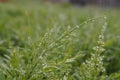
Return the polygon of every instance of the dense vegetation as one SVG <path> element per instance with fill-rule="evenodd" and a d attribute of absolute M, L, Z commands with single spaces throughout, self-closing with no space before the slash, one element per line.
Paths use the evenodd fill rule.
<path fill-rule="evenodd" d="M 7 4 L 0 4 L 0 80 L 119 80 L 120 78 L 120 50 L 120 21 L 119 23 L 120 15 L 120 11 L 116 9 L 105 9 L 89 7 L 81 8 L 74 7 L 66 4 L 61 6 L 59 5 L 44 4 L 34 3 L 29 3 L 23 4 L 19 3 L 13 4 L 15 3 Z"/>

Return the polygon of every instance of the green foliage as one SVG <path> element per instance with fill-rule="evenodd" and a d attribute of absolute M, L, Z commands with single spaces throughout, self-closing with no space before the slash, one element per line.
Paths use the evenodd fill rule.
<path fill-rule="evenodd" d="M 119 30 L 117 25 L 114 25 L 114 23 L 119 24 L 119 22 L 115 22 L 119 15 L 117 17 L 113 15 L 106 11 L 105 12 L 99 9 L 99 8 L 92 12 L 90 8 L 80 8 L 80 9 L 73 7 L 69 6 L 65 7 L 64 4 L 62 7 L 57 5 L 45 4 L 41 4 L 35 3 L 31 5 L 31 3 L 21 5 L 17 3 L 18 4 L 0 4 L 0 18 L 3 20 L 0 20 L 0 79 L 4 80 L 115 80 L 120 79 L 119 76 L 119 63 L 120 61 L 118 56 L 119 50 Z M 104 14 L 108 15 L 108 19 L 105 17 L 101 17 L 95 16 L 96 12 L 100 16 Z M 118 60 L 118 64 L 113 61 L 114 59 Z M 113 16 L 113 18 L 109 20 L 109 16 Z M 109 70 L 112 66 L 113 71 Z M 115 11 L 117 15 L 120 12 Z M 116 31 L 112 31 L 114 28 Z M 112 19 L 113 23 L 110 22 Z M 108 26 L 107 30 L 105 28 Z M 112 60 L 112 62 L 107 61 Z M 114 67 L 111 63 L 115 65 Z M 101 29 L 102 27 L 102 31 L 100 31 Z M 98 39 L 97 41 L 97 37 L 99 37 Z M 93 51 L 92 49 L 93 46 Z M 107 24 L 108 21 L 108 25 Z"/>
<path fill-rule="evenodd" d="M 2 71 L 0 71 L 0 80 L 5 80 L 4 73 L 3 75 Z"/>

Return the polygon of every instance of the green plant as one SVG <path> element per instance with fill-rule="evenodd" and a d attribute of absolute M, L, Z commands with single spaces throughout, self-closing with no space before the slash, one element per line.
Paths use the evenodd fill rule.
<path fill-rule="evenodd" d="M 0 24 L 0 74 L 4 80 L 10 80 L 107 80 L 114 80 L 119 79 L 119 55 L 118 57 L 119 49 L 119 36 L 116 36 L 120 33 L 118 28 L 119 22 L 118 18 L 119 16 L 119 11 L 112 11 L 108 12 L 97 8 L 92 13 L 91 8 L 76 8 L 71 6 L 63 7 L 55 5 L 48 4 L 39 4 L 37 3 L 32 5 L 28 3 L 20 5 L 21 3 L 18 4 L 0 4 L 0 19 L 1 17 Z M 108 22 L 108 27 L 104 35 L 104 26 L 100 34 L 101 27 L 104 22 L 106 27 L 106 22 Z M 100 16 L 104 14 L 108 15 L 108 20 L 106 21 L 105 17 L 100 17 L 88 19 L 92 17 L 96 17 L 96 13 Z M 94 52 L 91 48 L 95 45 L 98 40 L 96 48 L 94 46 Z M 112 63 L 116 66 L 112 66 L 111 62 L 107 62 L 112 59 Z M 74 26 L 79 23 L 81 25 Z M 95 38 L 99 35 L 99 39 Z M 112 13 L 116 14 L 116 18 L 113 14 Z M 115 54 L 109 54 L 113 52 Z M 118 61 L 116 63 L 114 59 Z M 106 40 L 104 44 L 104 39 Z M 104 52 L 104 48 L 106 49 Z M 116 23 L 116 25 L 113 24 Z M 105 34 L 105 38 L 104 37 Z"/>
<path fill-rule="evenodd" d="M 42 39 L 42 40 L 39 44 L 39 45 L 35 43 L 32 44 L 31 42 L 31 38 L 28 39 L 28 43 L 29 41 L 31 45 L 31 48 L 30 49 L 24 48 L 22 49 L 18 47 L 19 48 L 14 48 L 12 52 L 11 53 L 11 57 L 8 57 L 8 58 L 5 63 L 2 63 L 1 66 L 2 69 L 5 76 L 6 76 L 6 80 L 10 80 L 14 79 L 16 80 L 20 79 L 21 80 L 34 80 L 39 79 L 44 80 L 42 79 L 57 80 L 61 79 L 70 80 L 76 79 L 81 80 L 88 80 L 86 79 L 95 80 L 99 79 L 101 80 L 105 80 L 106 78 L 106 76 L 102 74 L 105 72 L 105 68 L 103 66 L 103 61 L 102 63 L 103 57 L 101 56 L 102 50 L 103 52 L 104 40 L 103 42 L 104 35 L 103 37 L 104 27 L 101 34 L 99 35 L 98 46 L 95 47 L 95 53 L 92 53 L 91 58 L 87 60 L 84 63 L 83 61 L 79 67 L 77 61 L 81 60 L 83 56 L 82 54 L 78 54 L 73 57 L 69 58 L 70 54 L 61 54 L 64 52 L 58 52 L 60 48 L 62 49 L 62 48 L 66 46 L 64 45 L 61 47 L 61 42 L 66 42 L 67 40 L 67 38 L 66 37 L 71 34 L 74 30 L 79 29 L 79 26 L 77 26 L 73 28 L 67 31 L 61 36 L 56 40 L 52 42 L 50 42 L 51 32 L 47 32 Z M 82 24 L 81 25 L 88 23 L 90 21 L 97 19 L 96 17 L 95 19 L 91 19 L 87 21 L 86 21 Z M 61 56 L 61 57 L 57 59 L 57 57 L 57 56 Z M 53 53 L 56 53 L 57 55 L 53 55 Z M 55 57 L 56 59 L 54 59 Z"/>

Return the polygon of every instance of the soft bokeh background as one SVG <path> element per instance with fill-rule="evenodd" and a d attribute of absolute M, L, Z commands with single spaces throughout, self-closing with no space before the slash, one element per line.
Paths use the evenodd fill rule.
<path fill-rule="evenodd" d="M 89 19 L 102 16 L 106 16 L 108 25 L 105 34 L 105 48 L 106 50 L 103 55 L 105 55 L 104 64 L 106 68 L 107 72 L 108 75 L 116 72 L 120 72 L 120 0 L 0 0 L 0 54 L 0 58 L 1 60 L 7 56 L 3 56 L 5 55 L 10 55 L 13 50 L 19 47 L 22 49 L 24 48 L 29 49 L 34 44 L 30 44 L 33 43 L 37 45 L 48 31 L 49 36 L 45 39 L 46 43 L 44 43 L 45 45 L 50 42 L 55 40 L 60 37 L 62 33 L 70 29 L 75 26 L 80 24 L 85 21 Z M 92 49 L 96 43 L 98 35 L 99 34 L 102 27 L 105 22 L 103 19 L 97 19 L 94 21 L 86 24 L 82 26 L 80 26 L 80 29 L 75 31 L 72 35 L 69 35 L 73 38 L 68 37 L 67 41 L 63 41 L 63 43 L 58 43 L 65 46 L 57 50 L 50 51 L 48 52 L 55 56 L 54 57 L 53 59 L 55 60 L 64 56 L 64 54 L 63 53 L 67 53 L 72 55 L 70 56 L 74 56 L 74 54 L 79 53 L 79 52 L 86 55 L 88 58 Z M 63 52 L 62 54 L 61 56 L 57 57 L 60 54 L 59 51 Z M 52 59 L 49 54 L 50 61 Z M 30 42 L 28 41 L 29 39 L 30 37 Z M 83 61 L 79 61 L 77 62 L 82 62 Z M 75 64 L 79 65 L 79 63 Z M 40 49 L 44 49 L 44 46 L 43 48 Z"/>

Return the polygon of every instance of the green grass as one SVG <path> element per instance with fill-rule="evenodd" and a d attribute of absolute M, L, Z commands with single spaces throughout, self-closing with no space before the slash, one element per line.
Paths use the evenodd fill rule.
<path fill-rule="evenodd" d="M 120 58 L 119 60 L 120 54 L 120 25 L 119 21 L 120 17 L 120 11 L 116 9 L 105 9 L 89 7 L 79 8 L 68 5 L 55 5 L 39 3 L 28 3 L 24 4 L 18 3 L 7 3 L 5 4 L 0 4 L 0 80 L 119 80 L 120 78 Z M 107 27 L 104 32 L 104 35 L 102 30 L 104 26 Z M 108 17 L 106 21 L 103 16 Z M 103 47 L 106 51 L 102 51 Z M 100 34 L 104 37 L 99 37 Z M 103 45 L 104 42 L 104 46 Z"/>

